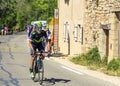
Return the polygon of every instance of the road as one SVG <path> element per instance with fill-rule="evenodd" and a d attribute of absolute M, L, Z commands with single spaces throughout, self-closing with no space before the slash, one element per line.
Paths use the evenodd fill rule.
<path fill-rule="evenodd" d="M 25 33 L 20 33 L 16 34 L 3 36 L 0 36 L 0 86 L 39 86 L 39 84 L 38 82 L 34 82 L 30 79 L 29 70 L 29 62 L 30 58 L 29 51 L 29 47 L 27 42 L 27 38 Z M 46 58 L 44 61 L 45 71 L 45 75 L 44 79 L 43 86 L 117 86 L 109 82 L 90 76 L 89 75 L 79 71 L 77 71 L 57 62 L 54 60 Z"/>

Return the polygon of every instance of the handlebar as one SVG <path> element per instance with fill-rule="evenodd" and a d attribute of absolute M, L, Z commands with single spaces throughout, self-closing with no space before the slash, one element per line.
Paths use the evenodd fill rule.
<path fill-rule="evenodd" d="M 36 50 L 35 55 L 41 55 L 48 56 L 44 54 L 48 54 L 48 52 L 44 51 L 37 51 Z"/>
<path fill-rule="evenodd" d="M 35 51 L 35 55 L 36 54 L 48 53 L 49 52 L 43 51 Z"/>

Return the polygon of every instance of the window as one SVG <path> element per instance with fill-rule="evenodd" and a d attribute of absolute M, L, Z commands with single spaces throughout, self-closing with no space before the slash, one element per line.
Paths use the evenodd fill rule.
<path fill-rule="evenodd" d="M 68 22 L 66 22 L 64 23 L 63 32 L 63 36 L 64 42 L 69 40 L 69 32 L 70 26 Z"/>
<path fill-rule="evenodd" d="M 83 41 L 83 30 L 80 24 L 75 24 L 74 27 L 74 32 L 73 30 L 74 38 L 75 42 L 79 42 L 82 43 Z"/>

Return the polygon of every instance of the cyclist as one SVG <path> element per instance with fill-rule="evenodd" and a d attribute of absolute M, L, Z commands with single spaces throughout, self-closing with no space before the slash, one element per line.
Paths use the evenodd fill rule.
<path fill-rule="evenodd" d="M 47 42 L 47 46 L 46 44 L 47 50 L 49 53 L 50 56 L 51 54 L 51 31 L 49 30 L 49 26 L 47 24 L 46 28 L 47 40 L 48 38 Z"/>
<path fill-rule="evenodd" d="M 29 25 L 28 23 L 27 27 L 27 31 L 28 39 L 30 37 L 30 33 L 31 33 L 33 29 L 33 25 Z"/>
<path fill-rule="evenodd" d="M 42 42 L 43 42 L 43 38 L 45 37 L 46 39 L 47 36 L 45 31 L 41 29 L 43 28 L 41 27 L 36 27 L 35 31 L 32 31 L 30 36 L 29 45 L 31 50 L 30 51 L 31 58 L 30 61 L 30 75 L 32 79 L 34 79 L 33 68 L 34 60 L 35 58 L 34 53 L 36 50 L 37 48 L 39 52 L 40 51 L 44 51 L 45 49 Z M 36 26 L 37 26 L 37 25 L 36 24 Z"/>
<path fill-rule="evenodd" d="M 4 35 L 4 27 L 2 25 L 1 34 Z"/>

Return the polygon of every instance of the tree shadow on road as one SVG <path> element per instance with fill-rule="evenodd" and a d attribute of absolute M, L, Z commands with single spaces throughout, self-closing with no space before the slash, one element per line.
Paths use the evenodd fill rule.
<path fill-rule="evenodd" d="M 2 78 L 0 78 L 0 82 L 1 80 L 5 86 L 10 86 L 10 83 L 15 86 L 20 86 L 19 83 L 19 81 L 15 78 L 13 78 L 12 74 L 5 69 L 1 66 L 1 68 L 0 69 L 4 71 L 8 76 L 10 79 L 9 81 Z"/>
<path fill-rule="evenodd" d="M 0 64 L 1 66 L 2 57 L 2 53 L 0 51 Z"/>

